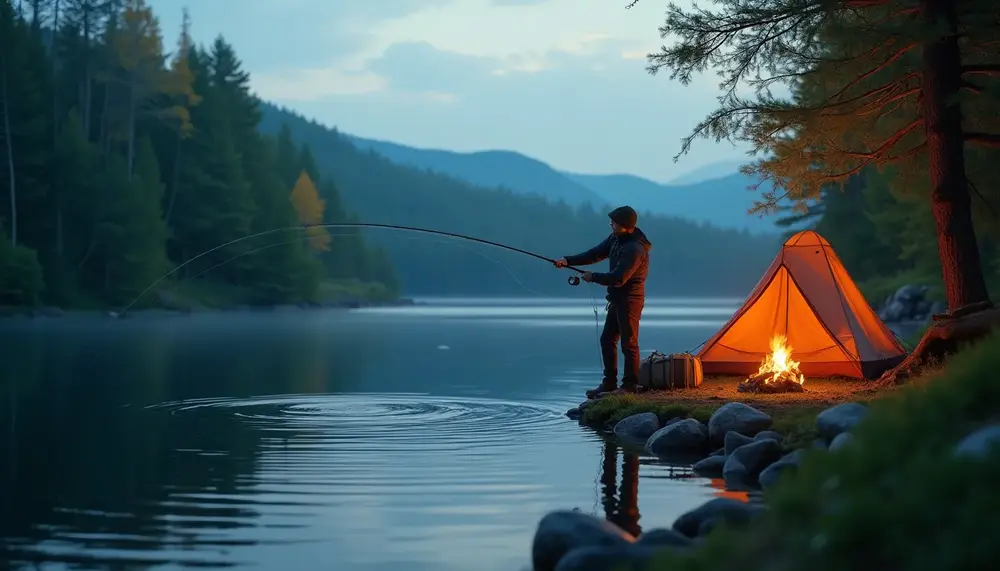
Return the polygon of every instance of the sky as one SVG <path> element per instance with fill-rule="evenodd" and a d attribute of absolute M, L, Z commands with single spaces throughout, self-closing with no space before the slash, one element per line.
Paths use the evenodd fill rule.
<path fill-rule="evenodd" d="M 593 174 L 630 173 L 662 182 L 709 164 L 744 159 L 746 147 L 700 139 L 676 164 L 681 139 L 716 106 L 718 78 L 710 71 L 686 86 L 670 80 L 666 72 L 653 77 L 646 70 L 646 55 L 663 44 L 657 28 L 664 22 L 666 0 L 643 0 L 626 11 L 627 0 L 281 0 L 149 0 L 159 18 L 166 47 L 174 46 L 185 6 L 190 11 L 194 41 L 207 44 L 220 34 L 236 48 L 259 96 L 350 134 L 418 147 L 461 151 L 512 150 L 540 159 L 561 170 Z"/>

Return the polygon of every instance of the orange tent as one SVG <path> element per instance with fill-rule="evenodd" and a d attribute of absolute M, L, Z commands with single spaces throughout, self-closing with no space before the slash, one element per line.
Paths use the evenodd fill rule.
<path fill-rule="evenodd" d="M 871 308 L 827 241 L 815 231 L 802 231 L 785 241 L 781 251 L 745 302 L 724 327 L 705 343 L 699 354 L 705 374 L 748 375 L 755 373 L 769 351 L 772 336 L 784 335 L 791 350 L 791 359 L 800 363 L 800 370 L 807 376 L 840 376 L 860 378 L 873 378 L 902 361 L 906 353 L 893 334 Z"/>

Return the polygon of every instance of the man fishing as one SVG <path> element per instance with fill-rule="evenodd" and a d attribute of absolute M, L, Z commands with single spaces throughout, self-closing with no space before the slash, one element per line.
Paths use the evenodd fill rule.
<path fill-rule="evenodd" d="M 583 266 L 597 263 L 605 259 L 609 260 L 610 271 L 606 273 L 584 272 L 580 279 L 607 287 L 607 317 L 600 340 L 604 370 L 602 382 L 597 388 L 587 391 L 587 398 L 596 398 L 607 394 L 637 391 L 640 360 L 638 341 L 639 323 L 645 300 L 645 282 L 648 272 L 650 241 L 636 225 L 638 216 L 635 210 L 628 206 L 622 206 L 609 213 L 611 234 L 598 245 L 583 253 L 554 260 L 555 267 Z M 621 390 L 617 386 L 618 340 L 625 358 Z"/>

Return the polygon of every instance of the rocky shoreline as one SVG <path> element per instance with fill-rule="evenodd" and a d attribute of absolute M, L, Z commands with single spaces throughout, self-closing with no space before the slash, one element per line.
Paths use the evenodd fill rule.
<path fill-rule="evenodd" d="M 613 428 L 614 435 L 625 446 L 642 447 L 650 454 L 668 462 L 690 464 L 697 475 L 724 479 L 727 490 L 751 492 L 749 503 L 729 498 L 715 498 L 679 517 L 669 529 L 651 529 L 636 537 L 605 519 L 576 511 L 557 511 L 549 513 L 539 522 L 532 545 L 533 571 L 608 571 L 641 567 L 664 549 L 681 550 L 698 545 L 717 524 L 737 527 L 752 521 L 767 509 L 758 492 L 774 485 L 785 472 L 796 470 L 806 449 L 785 447 L 783 434 L 771 430 L 773 421 L 770 415 L 743 403 L 731 402 L 718 407 L 706 424 L 692 418 L 674 418 L 663 421 L 650 411 L 623 418 Z M 850 444 L 852 430 L 869 412 L 867 405 L 850 402 L 828 407 L 815 417 L 815 426 L 818 437 L 811 447 L 831 451 Z"/>
<path fill-rule="evenodd" d="M 33 319 L 38 318 L 58 318 L 77 315 L 99 315 L 115 318 L 124 317 L 182 315 L 216 313 L 257 312 L 299 311 L 330 309 L 354 309 L 370 307 L 401 307 L 421 305 L 408 297 L 395 300 L 379 301 L 356 299 L 348 299 L 325 302 L 316 302 L 262 306 L 239 305 L 215 308 L 199 306 L 173 306 L 167 305 L 153 308 L 131 309 L 122 316 L 121 309 L 80 310 L 76 309 L 65 309 L 53 306 L 31 307 L 0 307 L 0 319 L 7 318 Z"/>

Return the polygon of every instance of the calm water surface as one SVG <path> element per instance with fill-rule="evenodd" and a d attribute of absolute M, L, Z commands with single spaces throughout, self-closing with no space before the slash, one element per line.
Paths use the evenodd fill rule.
<path fill-rule="evenodd" d="M 0 559 L 30 569 L 240 567 L 279 571 L 317 569 L 516 570 L 528 563 L 531 538 L 538 519 L 549 510 L 573 507 L 610 518 L 634 532 L 669 525 L 676 516 L 720 492 L 716 483 L 620 450 L 563 416 L 600 377 L 593 305 L 589 300 L 447 299 L 407 308 L 257 312 L 179 316 L 137 316 L 117 321 L 94 316 L 0 321 L 0 486 Z M 694 349 L 734 312 L 741 299 L 649 300 L 643 319 L 641 347 L 668 352 Z"/>

